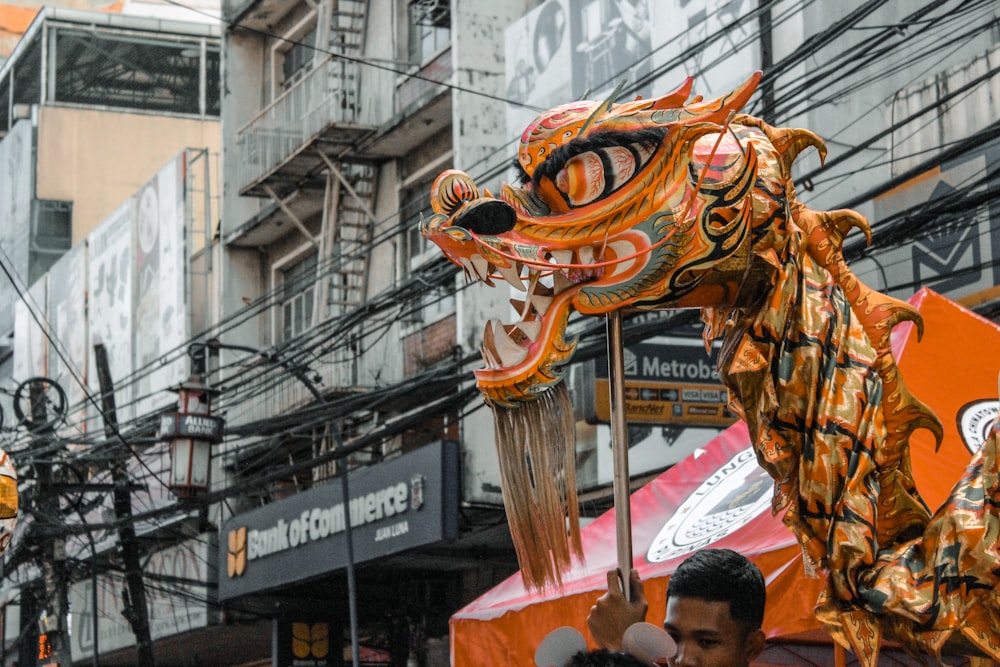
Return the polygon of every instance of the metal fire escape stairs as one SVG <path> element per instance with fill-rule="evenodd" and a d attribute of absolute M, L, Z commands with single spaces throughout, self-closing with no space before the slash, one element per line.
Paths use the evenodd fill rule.
<path fill-rule="evenodd" d="M 317 322 L 347 314 L 366 301 L 370 258 L 375 218 L 373 211 L 378 171 L 374 163 L 355 158 L 352 146 L 332 155 L 319 146 L 314 149 L 326 168 L 326 177 L 320 235 L 313 240 L 317 247 L 317 278 L 313 316 Z M 321 0 L 319 4 L 316 43 L 329 45 L 327 50 L 318 49 L 315 54 L 316 63 L 334 53 L 334 65 L 328 84 L 332 102 L 357 113 L 360 101 L 359 84 L 365 70 L 357 64 L 364 55 L 369 0 Z M 343 388 L 357 385 L 356 352 L 349 342 L 333 351 L 335 366 L 348 370 L 334 383 Z M 328 424 L 313 439 L 313 457 L 338 447 Z M 315 469 L 312 474 L 314 481 L 332 476 L 339 466 L 335 460 Z M 367 462 L 368 452 L 358 452 L 341 463 L 350 467 Z M 347 56 L 338 60 L 337 55 Z"/>
<path fill-rule="evenodd" d="M 316 315 L 320 320 L 347 312 L 365 302 L 368 281 L 369 261 L 375 218 L 372 210 L 376 189 L 377 169 L 372 163 L 350 160 L 350 149 L 338 156 L 331 156 L 319 149 L 319 154 L 327 168 L 327 174 L 317 267 Z M 329 45 L 329 52 L 347 57 L 340 61 L 340 104 L 347 106 L 360 104 L 357 77 L 364 75 L 356 63 L 364 54 L 369 0 L 321 0 L 316 43 Z M 322 58 L 328 55 L 318 50 L 315 57 Z"/>

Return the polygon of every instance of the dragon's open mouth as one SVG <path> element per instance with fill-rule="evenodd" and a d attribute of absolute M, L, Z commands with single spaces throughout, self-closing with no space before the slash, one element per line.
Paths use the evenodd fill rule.
<path fill-rule="evenodd" d="M 485 325 L 482 349 L 485 367 L 476 371 L 479 386 L 489 402 L 510 406 L 515 401 L 529 400 L 562 378 L 560 367 L 570 356 L 576 346 L 562 337 L 572 309 L 585 313 L 603 312 L 592 294 L 581 299 L 582 290 L 593 290 L 595 295 L 626 283 L 649 263 L 650 232 L 640 229 L 622 231 L 613 238 L 600 235 L 585 235 L 545 247 L 521 230 L 538 220 L 505 191 L 500 199 L 477 198 L 425 220 L 423 230 L 464 270 L 467 280 L 482 282 L 492 287 L 506 283 L 519 295 L 509 300 L 516 317 L 513 322 L 490 320 Z M 470 177 L 460 172 L 446 172 L 437 186 L 439 192 L 474 191 Z M 556 178 L 579 159 L 605 161 L 614 147 L 592 148 L 565 156 Z M 656 150 L 646 143 L 637 155 L 646 161 Z M 606 304 L 622 298 L 609 292 L 603 298 Z M 543 173 L 535 179 L 547 179 Z"/>
<path fill-rule="evenodd" d="M 558 382 L 562 375 L 558 366 L 572 354 L 576 343 L 564 341 L 563 335 L 573 296 L 581 286 L 599 279 L 605 272 L 604 267 L 595 263 L 594 249 L 586 245 L 578 251 L 566 250 L 538 250 L 530 265 L 520 261 L 492 262 L 479 252 L 460 261 L 468 279 L 481 281 L 493 287 L 499 280 L 511 286 L 518 296 L 510 299 L 510 304 L 517 315 L 514 322 L 506 323 L 499 320 L 486 321 L 482 342 L 482 351 L 485 367 L 476 371 L 479 387 L 489 401 L 507 405 L 513 400 L 531 397 L 544 387 Z M 543 262 L 553 268 L 543 268 Z"/>

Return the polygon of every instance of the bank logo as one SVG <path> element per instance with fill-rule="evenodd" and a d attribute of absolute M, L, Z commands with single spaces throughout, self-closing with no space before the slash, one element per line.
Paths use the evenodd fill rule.
<path fill-rule="evenodd" d="M 228 532 L 227 572 L 230 578 L 238 577 L 243 575 L 246 569 L 247 557 L 247 528 L 244 526 Z"/>
<path fill-rule="evenodd" d="M 311 658 L 322 659 L 327 657 L 329 652 L 329 624 L 324 622 L 313 624 L 298 622 L 292 622 L 292 654 L 299 659 Z"/>
<path fill-rule="evenodd" d="M 753 449 L 749 447 L 734 456 L 690 494 L 661 529 L 650 545 L 646 557 L 649 562 L 664 562 L 706 547 L 738 530 L 770 507 L 773 485 L 771 478 L 758 464 Z"/>
<path fill-rule="evenodd" d="M 959 410 L 956 418 L 958 431 L 967 449 L 973 454 L 977 453 L 989 437 L 992 428 L 1000 411 L 1000 401 L 982 399 L 967 403 Z"/>

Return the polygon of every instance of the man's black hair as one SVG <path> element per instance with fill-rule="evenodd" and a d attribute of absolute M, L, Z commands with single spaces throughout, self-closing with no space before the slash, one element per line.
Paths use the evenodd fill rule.
<path fill-rule="evenodd" d="M 758 567 L 741 554 L 729 549 L 704 549 L 693 554 L 680 564 L 669 580 L 666 598 L 695 598 L 713 602 L 728 602 L 732 618 L 743 625 L 748 633 L 762 627 L 766 595 L 766 585 L 762 574 Z"/>
<path fill-rule="evenodd" d="M 604 649 L 576 653 L 565 666 L 568 667 L 646 667 L 646 664 L 640 661 L 629 654 L 612 652 Z"/>

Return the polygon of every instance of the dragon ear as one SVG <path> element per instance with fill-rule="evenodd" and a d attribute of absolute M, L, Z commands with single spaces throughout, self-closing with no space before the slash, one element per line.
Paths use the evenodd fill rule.
<path fill-rule="evenodd" d="M 586 650 L 586 642 L 582 634 L 573 627 L 563 626 L 552 631 L 546 636 L 536 650 L 534 658 L 537 667 L 564 667 L 571 657 L 580 652 Z"/>

